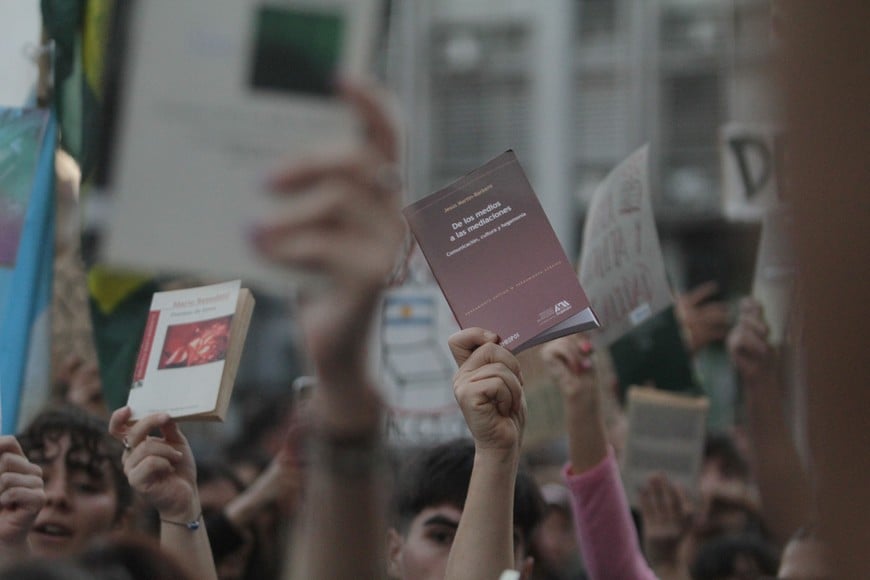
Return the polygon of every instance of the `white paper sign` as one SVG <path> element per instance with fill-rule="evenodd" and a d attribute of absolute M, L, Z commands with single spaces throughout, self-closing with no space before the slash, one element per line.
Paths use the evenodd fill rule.
<path fill-rule="evenodd" d="M 385 295 L 376 340 L 377 368 L 381 383 L 386 389 L 391 414 L 389 436 L 396 444 L 413 444 L 437 442 L 467 434 L 467 427 L 454 397 L 452 387 L 456 366 L 447 343 L 449 336 L 459 329 L 439 288 L 433 283 L 415 283 L 391 290 Z"/>
<path fill-rule="evenodd" d="M 766 208 L 779 203 L 781 194 L 779 177 L 783 154 L 782 139 L 779 131 L 772 126 L 729 123 L 722 127 L 719 134 L 723 182 L 723 212 L 729 219 L 752 221 L 760 221 Z"/>
<path fill-rule="evenodd" d="M 635 327 L 672 304 L 672 296 L 667 280 L 650 198 L 647 163 L 648 149 L 645 145 L 614 169 L 599 186 L 592 198 L 587 214 L 580 263 L 580 281 L 602 326 L 598 339 L 605 345 L 609 345 Z"/>

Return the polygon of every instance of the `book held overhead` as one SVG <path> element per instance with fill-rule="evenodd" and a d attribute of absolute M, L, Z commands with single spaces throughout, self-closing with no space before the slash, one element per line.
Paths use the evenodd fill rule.
<path fill-rule="evenodd" d="M 240 287 L 240 280 L 202 287 L 154 293 L 127 403 L 133 409 L 133 420 L 152 413 L 164 412 L 177 419 L 221 421 L 225 418 L 255 301 L 249 290 Z"/>
<path fill-rule="evenodd" d="M 513 151 L 507 151 L 448 186 L 405 208 L 404 215 L 460 327 L 480 327 L 498 334 L 502 345 L 514 352 L 569 334 L 597 328 L 599 324 L 574 271 Z"/>

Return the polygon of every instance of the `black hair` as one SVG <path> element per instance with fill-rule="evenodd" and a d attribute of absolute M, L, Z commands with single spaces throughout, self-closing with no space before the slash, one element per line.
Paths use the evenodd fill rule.
<path fill-rule="evenodd" d="M 109 435 L 107 422 L 71 405 L 60 405 L 48 409 L 37 415 L 17 438 L 27 458 L 37 463 L 46 460 L 45 451 L 47 443 L 55 443 L 65 435 L 70 436 L 70 446 L 65 459 L 68 467 L 83 469 L 91 475 L 102 478 L 104 465 L 109 465 L 113 484 L 117 495 L 116 522 L 133 502 L 133 492 L 124 473 L 121 458 L 123 450 L 122 444 Z"/>
<path fill-rule="evenodd" d="M 473 442 L 467 439 L 458 439 L 421 449 L 418 453 L 411 454 L 410 459 L 400 466 L 393 504 L 393 514 L 396 519 L 395 524 L 400 530 L 405 531 L 410 521 L 425 508 L 448 504 L 463 510 L 468 491 L 475 451 Z M 521 531 L 526 542 L 530 539 L 532 531 L 541 519 L 544 511 L 544 502 L 537 484 L 522 464 L 516 478 L 514 501 L 514 523 Z"/>
<path fill-rule="evenodd" d="M 223 480 L 227 481 L 234 487 L 237 492 L 241 493 L 245 488 L 244 484 L 227 463 L 217 460 L 209 461 L 197 461 L 196 467 L 197 471 L 197 488 L 215 481 L 219 481 Z"/>
<path fill-rule="evenodd" d="M 704 448 L 704 460 L 719 459 L 719 463 L 723 476 L 729 478 L 735 478 L 743 480 L 748 480 L 750 473 L 749 464 L 738 449 L 733 440 L 728 434 L 722 433 L 709 433 L 706 438 Z"/>
<path fill-rule="evenodd" d="M 761 537 L 755 534 L 740 534 L 717 537 L 702 545 L 690 570 L 691 580 L 726 580 L 735 576 L 738 572 L 737 568 L 738 558 L 748 558 L 755 563 L 758 573 L 765 575 L 776 575 L 779 564 L 775 549 Z"/>

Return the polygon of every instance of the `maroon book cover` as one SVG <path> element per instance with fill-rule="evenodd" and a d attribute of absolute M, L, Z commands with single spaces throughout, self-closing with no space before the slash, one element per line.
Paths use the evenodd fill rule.
<path fill-rule="evenodd" d="M 477 326 L 498 333 L 503 345 L 515 352 L 557 337 L 598 327 L 598 322 L 574 271 L 513 151 L 507 151 L 454 183 L 405 208 L 403 212 L 461 328 Z"/>

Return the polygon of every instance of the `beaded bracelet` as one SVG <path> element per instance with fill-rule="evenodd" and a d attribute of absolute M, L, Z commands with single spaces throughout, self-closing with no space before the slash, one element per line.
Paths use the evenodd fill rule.
<path fill-rule="evenodd" d="M 196 531 L 201 527 L 202 511 L 194 519 L 187 522 L 178 522 L 161 518 L 160 520 L 161 522 L 178 526 L 184 527 L 191 531 Z"/>

